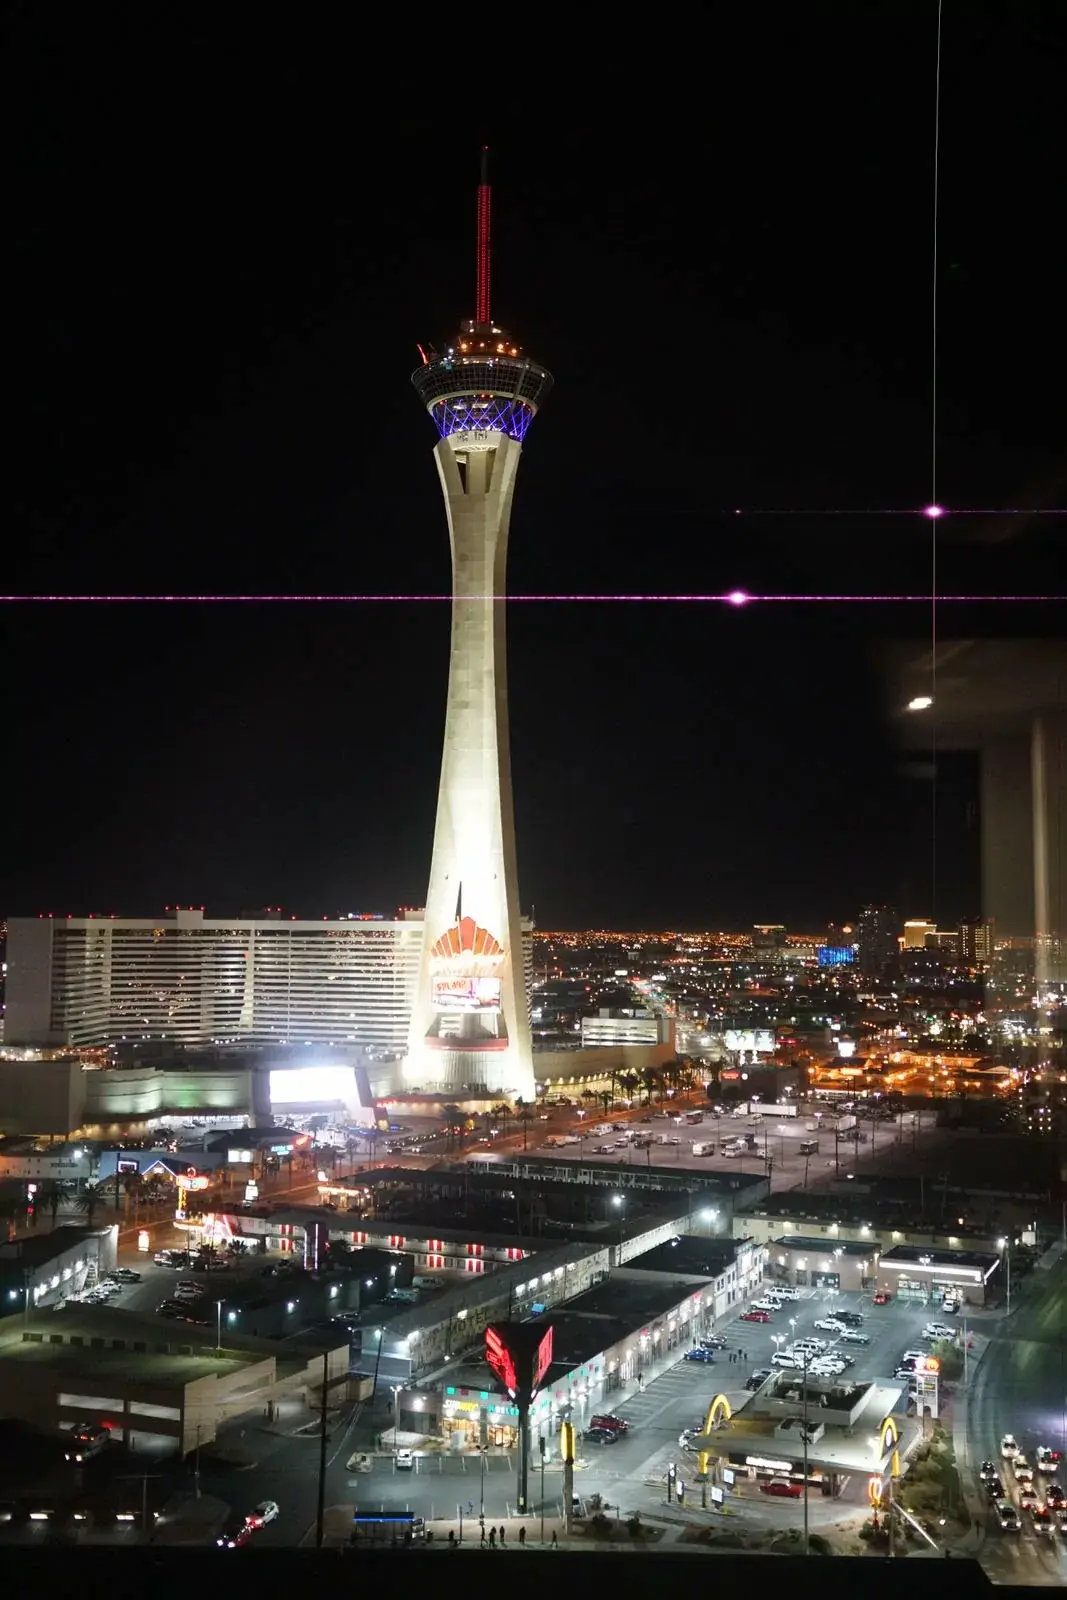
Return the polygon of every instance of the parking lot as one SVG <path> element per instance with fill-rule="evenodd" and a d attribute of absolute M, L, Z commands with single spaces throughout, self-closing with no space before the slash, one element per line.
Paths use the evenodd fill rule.
<path fill-rule="evenodd" d="M 845 1179 L 871 1165 L 891 1149 L 916 1148 L 920 1138 L 928 1138 L 934 1127 L 934 1113 L 908 1112 L 902 1127 L 895 1121 L 865 1119 L 846 1134 L 836 1137 L 830 1118 L 717 1115 L 709 1111 L 698 1124 L 674 1120 L 665 1113 L 636 1109 L 623 1121 L 613 1115 L 610 1132 L 593 1132 L 610 1124 L 593 1114 L 565 1128 L 556 1128 L 549 1138 L 576 1138 L 576 1143 L 536 1143 L 531 1129 L 530 1150 L 562 1159 L 674 1166 L 693 1170 L 769 1174 L 773 1188 L 814 1187 L 830 1177 Z M 722 1147 L 751 1136 L 752 1145 L 734 1155 L 724 1155 Z M 694 1145 L 705 1148 L 704 1154 L 694 1154 Z"/>

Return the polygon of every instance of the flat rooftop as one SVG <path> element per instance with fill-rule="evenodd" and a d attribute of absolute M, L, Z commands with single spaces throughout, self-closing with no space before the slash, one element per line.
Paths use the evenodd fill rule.
<path fill-rule="evenodd" d="M 627 1333 L 637 1324 L 669 1311 L 694 1290 L 694 1285 L 667 1279 L 663 1274 L 649 1274 L 642 1279 L 612 1275 L 567 1303 L 566 1311 L 584 1316 L 602 1317 L 625 1323 Z"/>
<path fill-rule="evenodd" d="M 994 1253 L 947 1249 L 900 1244 L 881 1253 L 880 1266 L 902 1265 L 974 1268 L 987 1276 L 1000 1262 L 1000 1257 Z"/>
<path fill-rule="evenodd" d="M 48 1232 L 36 1233 L 14 1241 L 0 1244 L 0 1274 L 10 1267 L 31 1268 L 45 1265 L 67 1251 L 83 1246 L 88 1240 L 105 1237 L 111 1232 L 110 1228 L 91 1228 L 65 1224 Z"/>
<path fill-rule="evenodd" d="M 717 1239 L 691 1235 L 682 1235 L 654 1247 L 628 1262 L 629 1267 L 645 1271 L 682 1273 L 688 1276 L 702 1276 L 711 1279 L 719 1276 L 736 1262 L 739 1252 L 752 1240 L 742 1239 Z"/>
<path fill-rule="evenodd" d="M 309 1353 L 323 1348 L 311 1340 L 305 1349 L 299 1342 L 258 1339 L 223 1332 L 222 1356 L 215 1355 L 215 1325 L 172 1324 L 153 1315 L 142 1315 L 113 1308 L 69 1304 L 61 1310 L 34 1312 L 27 1327 L 20 1316 L 0 1320 L 0 1360 L 12 1359 L 75 1367 L 88 1372 L 130 1370 L 133 1363 L 151 1362 L 153 1375 L 161 1362 L 169 1374 L 188 1371 L 191 1376 L 172 1380 L 186 1382 L 192 1377 L 220 1374 L 272 1360 L 279 1380 L 305 1369 Z M 347 1364 L 348 1339 L 333 1347 L 344 1352 Z M 83 1340 L 80 1345 L 69 1342 L 75 1338 Z M 35 1337 L 25 1341 L 25 1332 Z"/>
<path fill-rule="evenodd" d="M 839 1252 L 848 1257 L 869 1259 L 878 1247 L 872 1242 L 840 1240 L 833 1238 L 789 1234 L 780 1237 L 774 1241 L 774 1249 L 800 1251 L 814 1255 L 829 1257 Z"/>

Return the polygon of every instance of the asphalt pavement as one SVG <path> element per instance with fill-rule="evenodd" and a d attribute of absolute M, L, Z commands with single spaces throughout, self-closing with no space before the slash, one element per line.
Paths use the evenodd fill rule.
<path fill-rule="evenodd" d="M 1064 1457 L 1058 1482 L 1067 1487 L 1067 1269 L 1063 1256 L 1050 1271 L 1034 1271 L 1023 1283 L 1013 1313 L 989 1325 L 989 1341 L 973 1374 L 966 1399 L 968 1471 L 980 1505 L 987 1501 L 976 1480 L 983 1459 L 996 1462 L 1010 1498 L 1019 1505 L 1011 1464 L 1001 1460 L 1000 1443 L 1004 1434 L 1013 1433 L 1033 1466 L 1039 1444 L 1060 1451 Z M 991 1510 L 984 1514 L 985 1536 L 981 1557 L 983 1565 L 999 1581 L 1013 1583 L 1067 1583 L 1067 1537 L 1057 1534 L 1049 1538 L 1036 1535 L 1031 1517 L 1023 1511 L 1021 1533 L 1003 1534 Z M 1034 1484 L 1040 1499 L 1049 1480 L 1037 1473 Z"/>

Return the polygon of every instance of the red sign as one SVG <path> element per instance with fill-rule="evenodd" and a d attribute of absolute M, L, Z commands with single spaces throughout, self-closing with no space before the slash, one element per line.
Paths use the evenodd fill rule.
<path fill-rule="evenodd" d="M 494 1327 L 490 1326 L 486 1330 L 486 1357 L 488 1365 L 512 1398 L 516 1395 L 518 1387 L 518 1378 L 513 1357 Z"/>
<path fill-rule="evenodd" d="M 534 1395 L 538 1390 L 553 1360 L 553 1329 L 551 1324 L 546 1331 L 537 1349 L 534 1362 L 532 1388 Z"/>

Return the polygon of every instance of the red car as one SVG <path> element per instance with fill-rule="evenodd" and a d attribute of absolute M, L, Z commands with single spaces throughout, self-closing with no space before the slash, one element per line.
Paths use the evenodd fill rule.
<path fill-rule="evenodd" d="M 770 1321 L 770 1314 L 764 1311 L 751 1310 L 742 1314 L 740 1320 L 751 1322 L 766 1323 Z"/>
<path fill-rule="evenodd" d="M 872 1297 L 872 1303 L 875 1305 L 887 1305 L 891 1299 L 891 1295 L 885 1291 L 878 1291 Z"/>
<path fill-rule="evenodd" d="M 784 1478 L 773 1478 L 760 1484 L 760 1492 L 771 1496 L 791 1498 L 800 1498 L 803 1492 L 803 1485 Z"/>
<path fill-rule="evenodd" d="M 590 1428 L 616 1433 L 625 1433 L 629 1431 L 630 1425 L 628 1421 L 610 1414 L 597 1414 L 592 1417 L 589 1424 Z"/>

